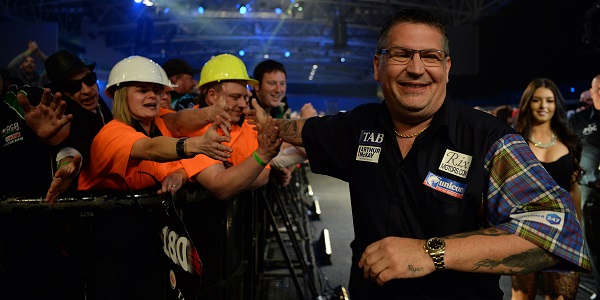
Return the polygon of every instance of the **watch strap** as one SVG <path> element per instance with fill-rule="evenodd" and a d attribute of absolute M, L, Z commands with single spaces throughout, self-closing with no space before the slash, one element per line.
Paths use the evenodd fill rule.
<path fill-rule="evenodd" d="M 185 142 L 187 138 L 188 137 L 184 137 L 179 139 L 176 144 L 176 151 L 179 158 L 189 158 L 185 151 Z"/>
<path fill-rule="evenodd" d="M 433 260 L 436 270 L 443 270 L 445 269 L 444 256 L 444 251 L 442 251 L 438 253 L 429 253 Z"/>

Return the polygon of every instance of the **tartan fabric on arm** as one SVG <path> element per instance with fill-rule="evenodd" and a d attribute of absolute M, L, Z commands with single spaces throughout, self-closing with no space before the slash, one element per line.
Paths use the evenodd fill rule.
<path fill-rule="evenodd" d="M 509 134 L 495 142 L 490 148 L 485 158 L 485 172 L 490 174 L 487 184 L 487 200 L 484 204 L 488 223 L 497 228 L 519 236 L 531 242 L 561 258 L 582 268 L 590 270 L 590 263 L 584 241 L 580 224 L 577 218 L 575 207 L 568 192 L 557 185 L 532 152 L 528 144 L 517 134 Z M 561 229 L 533 220 L 514 219 L 512 216 L 533 212 L 553 212 L 563 216 Z"/>

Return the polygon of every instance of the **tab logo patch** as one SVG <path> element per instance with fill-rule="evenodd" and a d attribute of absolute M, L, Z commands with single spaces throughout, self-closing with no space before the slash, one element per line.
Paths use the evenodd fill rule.
<path fill-rule="evenodd" d="M 429 172 L 424 181 L 423 184 L 433 189 L 457 198 L 462 199 L 464 195 L 467 185 L 435 174 L 431 172 Z"/>
<path fill-rule="evenodd" d="M 464 154 L 454 151 L 447 149 L 441 162 L 439 166 L 439 170 L 458 176 L 462 178 L 466 178 L 472 161 L 472 156 Z"/>
<path fill-rule="evenodd" d="M 559 230 L 562 230 L 564 223 L 564 213 L 560 212 L 548 211 L 536 211 L 532 212 L 527 212 L 515 214 L 511 214 L 510 217 L 517 220 L 524 221 L 531 221 L 541 223 L 555 228 Z"/>
<path fill-rule="evenodd" d="M 357 161 L 362 161 L 369 162 L 378 163 L 379 158 L 381 151 L 384 137 L 384 133 L 379 131 L 367 131 L 363 130 L 361 133 L 356 158 Z"/>

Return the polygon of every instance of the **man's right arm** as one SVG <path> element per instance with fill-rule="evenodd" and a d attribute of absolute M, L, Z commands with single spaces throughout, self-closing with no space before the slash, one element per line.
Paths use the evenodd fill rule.
<path fill-rule="evenodd" d="M 279 129 L 278 136 L 283 139 L 283 141 L 287 142 L 296 146 L 303 146 L 302 135 L 302 130 L 305 123 L 306 119 L 274 119 L 276 122 Z"/>
<path fill-rule="evenodd" d="M 296 146 L 303 146 L 302 135 L 302 130 L 305 123 L 306 119 L 272 119 L 276 121 L 276 126 L 279 128 L 278 133 L 278 137 L 283 139 L 284 142 L 287 142 Z M 260 106 L 255 97 L 252 100 L 252 106 L 254 109 L 248 112 L 247 116 L 251 122 L 252 125 L 257 123 L 263 126 L 268 122 L 268 116 L 264 109 Z"/>

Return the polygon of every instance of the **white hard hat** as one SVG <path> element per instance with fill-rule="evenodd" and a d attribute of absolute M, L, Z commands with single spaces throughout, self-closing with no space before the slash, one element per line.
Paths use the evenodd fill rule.
<path fill-rule="evenodd" d="M 173 85 L 168 78 L 165 71 L 160 65 L 149 59 L 141 56 L 131 56 L 118 62 L 112 69 L 109 75 L 108 82 L 104 92 L 108 97 L 113 98 L 114 92 L 122 83 L 129 82 L 141 82 L 156 83 L 165 86 L 165 91 L 174 90 L 172 89 L 178 85 Z"/>

